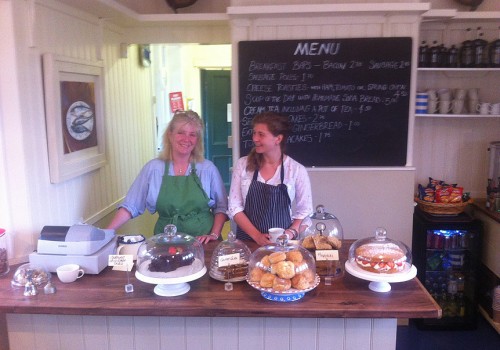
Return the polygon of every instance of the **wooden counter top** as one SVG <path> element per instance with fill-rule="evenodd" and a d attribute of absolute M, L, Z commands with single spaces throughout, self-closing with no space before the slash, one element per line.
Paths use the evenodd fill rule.
<path fill-rule="evenodd" d="M 190 282 L 191 290 L 185 295 L 173 297 L 161 297 L 153 293 L 154 285 L 136 280 L 134 270 L 130 275 L 134 289 L 134 293 L 125 293 L 124 286 L 127 282 L 126 272 L 117 271 L 107 268 L 98 275 L 87 275 L 72 283 L 62 284 L 54 273 L 52 280 L 57 288 L 56 294 L 44 294 L 41 287 L 38 295 L 31 297 L 24 297 L 22 288 L 14 289 L 9 285 L 17 266 L 12 266 L 9 274 L 0 278 L 0 313 L 42 314 L 127 316 L 150 316 L 265 317 L 324 318 L 436 318 L 441 317 L 441 309 L 416 278 L 406 282 L 392 283 L 392 290 L 387 293 L 377 293 L 368 289 L 369 282 L 357 278 L 346 272 L 343 278 L 332 282 L 331 286 L 325 285 L 323 279 L 317 288 L 307 293 L 302 300 L 288 303 L 274 302 L 265 299 L 246 282 L 233 283 L 233 291 L 224 291 L 224 283 L 213 279 L 207 274 L 197 280 Z M 214 242 L 205 246 L 205 257 L 208 269 L 213 250 L 218 244 Z M 350 241 L 345 246 L 340 255 L 345 257 Z M 249 244 L 252 250 L 257 247 Z"/>
<path fill-rule="evenodd" d="M 486 199 L 476 199 L 472 204 L 472 206 L 481 212 L 485 214 L 497 222 L 500 223 L 500 212 L 493 211 L 486 208 Z"/>

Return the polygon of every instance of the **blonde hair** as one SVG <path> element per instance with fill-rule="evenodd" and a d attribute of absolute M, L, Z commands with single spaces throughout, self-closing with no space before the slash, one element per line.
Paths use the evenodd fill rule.
<path fill-rule="evenodd" d="M 197 113 L 191 110 L 185 111 L 176 111 L 172 119 L 169 123 L 162 136 L 162 144 L 163 148 L 159 155 L 159 159 L 166 161 L 170 161 L 173 160 L 172 153 L 172 146 L 168 135 L 174 133 L 182 126 L 189 124 L 193 125 L 196 129 L 197 142 L 191 154 L 191 161 L 200 162 L 204 160 L 203 130 L 204 126 L 203 121 Z"/>

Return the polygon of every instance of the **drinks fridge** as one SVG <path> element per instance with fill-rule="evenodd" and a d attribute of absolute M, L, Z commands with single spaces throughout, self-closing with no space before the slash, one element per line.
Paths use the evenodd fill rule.
<path fill-rule="evenodd" d="M 417 328 L 424 329 L 474 329 L 477 325 L 477 276 L 480 263 L 480 250 L 482 231 L 481 222 L 464 213 L 453 216 L 438 216 L 432 215 L 415 208 L 413 223 L 413 232 L 412 245 L 413 263 L 417 268 L 417 277 L 442 309 L 442 319 L 416 319 Z"/>

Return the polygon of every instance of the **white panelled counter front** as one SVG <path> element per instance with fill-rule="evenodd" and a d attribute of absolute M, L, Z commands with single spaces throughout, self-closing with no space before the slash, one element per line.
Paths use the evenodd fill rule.
<path fill-rule="evenodd" d="M 17 266 L 12 266 L 9 274 L 0 278 L 0 312 L 6 320 L 10 349 L 145 349 L 149 350 L 164 349 L 347 349 L 357 350 L 366 349 L 388 350 L 396 347 L 397 318 L 441 318 L 441 310 L 416 278 L 406 282 L 391 284 L 392 290 L 386 293 L 373 292 L 368 287 L 369 282 L 347 274 L 327 286 L 323 281 L 300 300 L 288 303 L 268 301 L 246 282 L 233 283 L 233 291 L 225 291 L 224 283 L 213 279 L 207 274 L 197 280 L 190 282 L 191 290 L 186 294 L 174 297 L 160 297 L 153 292 L 155 285 L 140 282 L 131 274 L 130 282 L 134 287 L 134 292 L 126 293 L 124 287 L 127 282 L 126 273 L 107 268 L 98 275 L 87 275 L 73 283 L 61 284 L 54 274 L 53 281 L 57 288 L 55 295 L 41 292 L 33 297 L 24 297 L 22 289 L 11 288 L 10 281 Z M 208 267 L 216 242 L 205 245 L 205 259 Z M 350 241 L 341 250 L 341 258 L 345 261 Z M 252 250 L 258 247 L 248 244 Z"/>

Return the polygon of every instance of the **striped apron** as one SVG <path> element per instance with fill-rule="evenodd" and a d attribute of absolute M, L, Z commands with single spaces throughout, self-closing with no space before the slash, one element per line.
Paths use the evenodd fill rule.
<path fill-rule="evenodd" d="M 284 183 L 284 166 L 282 161 L 280 174 L 281 178 L 281 183 L 276 186 L 263 183 L 257 180 L 258 168 L 254 173 L 252 181 L 250 185 L 246 200 L 244 211 L 245 214 L 256 228 L 263 234 L 267 234 L 269 229 L 273 227 L 277 227 L 286 229 L 291 225 L 292 221 L 290 213 L 291 205 L 291 201 L 287 191 L 287 187 Z M 237 230 L 237 238 L 241 240 L 253 240 L 250 236 L 238 227 Z"/>

